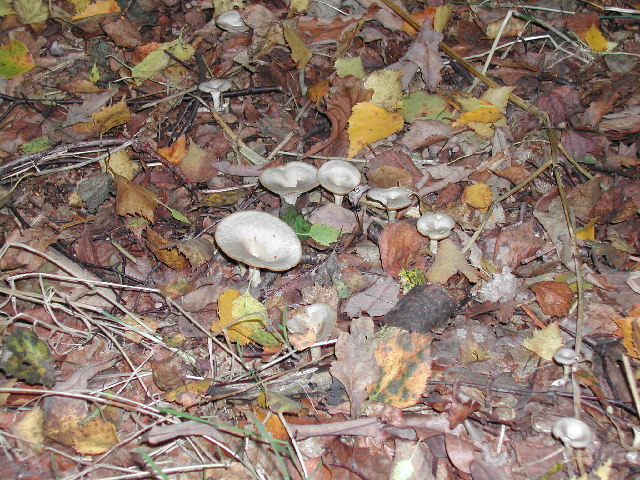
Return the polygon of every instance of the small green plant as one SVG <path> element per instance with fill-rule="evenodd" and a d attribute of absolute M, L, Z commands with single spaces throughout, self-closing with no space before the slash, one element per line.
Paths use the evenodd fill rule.
<path fill-rule="evenodd" d="M 405 294 L 414 287 L 418 285 L 422 285 L 428 282 L 424 273 L 421 269 L 417 268 L 413 268 L 411 269 L 402 269 L 399 273 L 399 282 L 402 289 Z"/>

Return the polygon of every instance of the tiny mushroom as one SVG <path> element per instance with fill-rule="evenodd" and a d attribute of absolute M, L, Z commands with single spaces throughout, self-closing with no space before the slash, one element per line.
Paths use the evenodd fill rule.
<path fill-rule="evenodd" d="M 565 384 L 571 372 L 574 365 L 578 363 L 579 358 L 575 350 L 571 348 L 564 347 L 556 350 L 553 357 L 555 361 L 559 364 L 563 366 L 563 374 L 564 374 L 562 378 L 553 382 L 553 386 L 560 386 Z"/>
<path fill-rule="evenodd" d="M 427 212 L 418 218 L 416 226 L 419 233 L 429 238 L 430 240 L 430 249 L 433 254 L 437 253 L 437 242 L 448 237 L 455 226 L 455 220 L 449 215 L 442 212 Z"/>
<path fill-rule="evenodd" d="M 226 105 L 221 103 L 222 92 L 228 91 L 232 87 L 232 83 L 226 79 L 216 78 L 218 79 L 213 79 L 203 82 L 198 86 L 199 90 L 205 93 L 209 93 L 213 100 L 213 109 L 216 111 L 220 111 L 224 109 Z"/>
<path fill-rule="evenodd" d="M 218 223 L 215 233 L 216 244 L 226 255 L 249 267 L 251 285 L 257 286 L 260 282 L 260 268 L 275 271 L 284 271 L 296 266 L 301 260 L 302 250 L 300 241 L 291 227 L 278 218 L 265 212 L 248 210 L 234 213 L 226 217 Z"/>
<path fill-rule="evenodd" d="M 264 187 L 280 196 L 282 203 L 294 205 L 298 197 L 303 193 L 311 190 L 319 185 L 317 178 L 317 169 L 313 166 L 303 162 L 293 161 L 280 166 L 267 168 L 262 171 L 259 177 L 259 181 Z"/>
<path fill-rule="evenodd" d="M 334 194 L 335 203 L 341 206 L 344 196 L 360 185 L 361 177 L 360 171 L 354 166 L 348 162 L 341 160 L 331 160 L 326 162 L 318 169 L 317 178 L 321 186 Z"/>
<path fill-rule="evenodd" d="M 246 24 L 238 10 L 233 9 L 223 13 L 217 17 L 215 21 L 218 27 L 229 32 L 234 33 L 243 32 L 247 31 L 251 28 Z"/>
<path fill-rule="evenodd" d="M 557 420 L 552 427 L 552 432 L 554 436 L 558 438 L 568 447 L 576 449 L 583 449 L 587 447 L 591 441 L 592 437 L 592 433 L 590 428 L 585 422 L 573 417 L 564 417 Z"/>
<path fill-rule="evenodd" d="M 411 192 L 401 187 L 392 187 L 390 188 L 371 188 L 366 193 L 367 198 L 377 203 L 381 204 L 388 214 L 388 220 L 393 223 L 397 217 L 397 211 L 410 206 L 412 201 L 411 196 Z"/>
<path fill-rule="evenodd" d="M 315 336 L 315 343 L 321 342 L 327 340 L 335 327 L 337 320 L 337 312 L 330 304 L 319 302 L 304 307 L 295 312 L 293 316 L 287 323 L 287 327 L 290 332 L 298 334 L 306 334 L 311 328 Z M 314 361 L 319 359 L 321 350 L 319 346 L 311 347 L 311 356 Z"/>

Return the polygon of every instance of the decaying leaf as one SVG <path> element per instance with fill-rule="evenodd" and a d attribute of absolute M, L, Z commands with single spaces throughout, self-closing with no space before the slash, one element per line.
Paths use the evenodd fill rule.
<path fill-rule="evenodd" d="M 574 299 L 575 294 L 565 282 L 547 281 L 538 282 L 530 286 L 534 293 L 542 311 L 547 315 L 559 317 L 563 317 L 568 314 Z"/>
<path fill-rule="evenodd" d="M 190 265 L 186 258 L 177 248 L 173 247 L 167 248 L 167 246 L 170 242 L 166 240 L 160 235 L 150 228 L 146 228 L 147 241 L 147 245 L 159 261 L 176 270 L 180 270 Z"/>
<path fill-rule="evenodd" d="M 14 39 L 8 44 L 0 46 L 0 75 L 6 79 L 10 79 L 18 76 L 34 68 L 35 66 L 33 59 L 24 43 Z"/>
<path fill-rule="evenodd" d="M 637 304 L 629 313 L 626 317 L 612 319 L 617 324 L 621 331 L 622 342 L 629 356 L 636 359 L 640 359 L 640 335 L 638 334 L 640 331 L 640 304 Z"/>
<path fill-rule="evenodd" d="M 374 327 L 372 319 L 368 317 L 360 317 L 353 320 L 350 327 L 350 333 L 340 332 L 335 348 L 336 361 L 332 362 L 330 369 L 331 375 L 342 383 L 345 388 L 350 401 L 351 418 L 356 418 L 360 415 L 365 401 L 368 396 L 367 388 L 378 380 L 381 375 L 376 361 L 375 352 L 377 348 L 377 341 L 374 335 Z"/>
<path fill-rule="evenodd" d="M 159 200 L 155 194 L 149 190 L 128 180 L 124 177 L 120 175 L 114 175 L 116 186 L 116 213 L 121 216 L 132 215 L 140 215 L 152 223 L 155 218 L 154 210 L 159 204 Z"/>
<path fill-rule="evenodd" d="M 439 242 L 434 264 L 428 271 L 426 275 L 429 281 L 445 284 L 451 276 L 459 272 L 466 276 L 469 281 L 476 283 L 480 279 L 474 268 L 470 266 L 465 256 L 455 245 L 451 240 L 447 238 Z"/>
<path fill-rule="evenodd" d="M 16 377 L 32 384 L 46 385 L 50 387 L 55 384 L 55 378 L 54 359 L 50 352 L 47 344 L 38 338 L 32 330 L 17 328 L 5 339 L 0 360 L 0 368 L 8 375 Z"/>
<path fill-rule="evenodd" d="M 404 221 L 390 223 L 385 226 L 379 237 L 378 242 L 382 264 L 385 271 L 388 275 L 397 276 L 402 269 L 411 267 L 416 260 L 422 248 L 426 248 L 428 243 L 423 236 L 418 233 L 415 227 Z"/>
<path fill-rule="evenodd" d="M 430 350 L 431 337 L 426 334 L 405 331 L 398 328 L 388 328 L 379 338 L 375 357 L 381 373 L 381 377 L 371 389 L 371 398 L 381 402 L 390 404 L 398 408 L 405 408 L 417 404 L 421 397 L 431 373 Z"/>
<path fill-rule="evenodd" d="M 554 353 L 562 346 L 562 339 L 560 335 L 560 329 L 557 322 L 553 322 L 542 329 L 536 329 L 531 337 L 524 340 L 523 346 L 547 361 L 552 361 Z"/>

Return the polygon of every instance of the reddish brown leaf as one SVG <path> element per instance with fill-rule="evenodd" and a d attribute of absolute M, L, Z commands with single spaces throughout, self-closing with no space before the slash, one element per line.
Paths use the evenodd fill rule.
<path fill-rule="evenodd" d="M 397 276 L 401 269 L 409 267 L 416 259 L 419 254 L 422 247 L 427 248 L 428 244 L 427 240 L 423 236 L 419 234 L 414 226 L 405 221 L 401 221 L 394 223 L 390 223 L 385 226 L 379 237 L 378 242 L 382 264 L 386 273 L 393 276 Z"/>
<path fill-rule="evenodd" d="M 534 284 L 530 287 L 536 295 L 536 299 L 544 313 L 551 316 L 561 317 L 567 315 L 572 304 L 575 294 L 566 283 L 553 281 L 542 281 Z"/>

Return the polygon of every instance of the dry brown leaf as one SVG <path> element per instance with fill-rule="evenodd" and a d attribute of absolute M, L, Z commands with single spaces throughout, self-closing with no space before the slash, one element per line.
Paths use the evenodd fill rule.
<path fill-rule="evenodd" d="M 149 190 L 128 180 L 124 177 L 116 174 L 114 178 L 116 186 L 116 213 L 121 216 L 132 215 L 140 215 L 153 223 L 155 217 L 154 210 L 159 204 L 159 200 L 155 194 Z"/>
<path fill-rule="evenodd" d="M 565 282 L 547 281 L 542 281 L 529 286 L 533 291 L 542 310 L 546 315 L 562 317 L 567 315 L 572 305 L 575 294 Z"/>
<path fill-rule="evenodd" d="M 636 359 L 640 359 L 640 345 L 638 332 L 640 332 L 640 302 L 632 309 L 626 317 L 612 319 L 617 324 L 621 331 L 619 335 L 622 337 L 622 342 L 629 356 Z"/>
<path fill-rule="evenodd" d="M 150 228 L 146 228 L 147 242 L 147 247 L 151 250 L 158 260 L 175 270 L 180 270 L 190 265 L 186 257 L 175 247 L 169 248 L 165 247 L 170 243 Z"/>
<path fill-rule="evenodd" d="M 380 373 L 375 356 L 377 344 L 374 334 L 374 325 L 372 319 L 368 317 L 358 317 L 351 322 L 350 333 L 341 332 L 335 346 L 335 353 L 337 360 L 333 361 L 330 368 L 331 375 L 342 383 L 345 388 L 351 404 L 351 417 L 356 418 L 360 415 L 365 401 L 368 395 L 367 388 L 378 380 Z"/>
<path fill-rule="evenodd" d="M 439 242 L 434 264 L 429 270 L 426 275 L 428 281 L 445 284 L 451 276 L 459 272 L 466 276 L 468 280 L 474 283 L 479 282 L 479 277 L 474 268 L 470 266 L 465 256 L 455 245 L 451 240 L 447 238 Z"/>
<path fill-rule="evenodd" d="M 393 276 L 397 276 L 401 269 L 410 267 L 415 261 L 420 252 L 422 247 L 427 247 L 428 243 L 424 236 L 420 235 L 415 227 L 405 221 L 401 221 L 394 223 L 390 223 L 385 226 L 380 235 L 378 241 L 380 252 L 381 261 L 384 269 L 387 274 Z"/>

